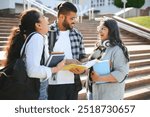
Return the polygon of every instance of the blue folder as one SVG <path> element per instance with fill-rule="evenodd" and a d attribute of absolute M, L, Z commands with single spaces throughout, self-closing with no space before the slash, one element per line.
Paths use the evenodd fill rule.
<path fill-rule="evenodd" d="M 109 74 L 110 72 L 110 64 L 109 60 L 102 60 L 104 61 L 100 61 L 96 63 L 93 67 L 93 69 L 97 74 L 102 76 L 105 75 Z M 96 82 L 96 84 L 107 83 L 105 82 Z"/>
<path fill-rule="evenodd" d="M 110 64 L 109 60 L 102 60 L 104 61 L 100 61 L 96 63 L 93 67 L 94 71 L 100 75 L 106 75 L 110 73 Z"/>

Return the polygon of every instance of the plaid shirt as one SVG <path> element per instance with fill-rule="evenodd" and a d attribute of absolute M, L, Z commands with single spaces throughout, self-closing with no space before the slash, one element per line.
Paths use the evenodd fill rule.
<path fill-rule="evenodd" d="M 79 60 L 83 58 L 84 58 L 85 54 L 85 49 L 83 43 L 83 38 L 81 34 L 82 33 L 79 33 L 77 29 L 74 28 L 70 30 L 69 35 L 70 40 L 71 44 L 71 48 L 73 59 L 78 59 Z M 59 36 L 59 31 L 56 21 L 54 23 L 50 25 L 50 29 L 53 29 L 56 33 L 56 40 L 60 39 L 58 38 Z"/>

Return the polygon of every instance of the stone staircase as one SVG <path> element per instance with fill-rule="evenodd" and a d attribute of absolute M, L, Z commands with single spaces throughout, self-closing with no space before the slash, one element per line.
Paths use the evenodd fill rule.
<path fill-rule="evenodd" d="M 125 92 L 124 99 L 128 100 L 132 99 L 150 99 L 150 41 L 144 38 L 131 33 L 127 31 L 121 29 L 121 37 L 128 49 L 130 53 L 130 59 L 131 57 L 130 66 L 129 78 L 126 79 L 126 87 Z M 84 42 L 86 50 L 86 53 L 91 53 L 94 47 L 94 44 L 97 40 L 97 33 L 96 29 L 99 23 L 93 20 L 91 21 L 87 21 L 89 20 L 85 19 L 84 18 L 83 23 L 78 23 L 76 26 L 83 35 L 84 37 Z M 14 26 L 16 26 L 19 24 L 19 20 L 16 18 L 6 18 L 0 17 L 0 62 L 1 62 L 5 59 L 4 57 L 4 53 L 3 48 L 4 48 L 7 41 L 7 37 L 8 37 L 10 33 L 10 29 Z M 83 89 L 83 90 L 79 92 L 79 99 L 86 99 L 86 91 L 84 86 Z M 88 76 L 84 75 L 81 77 L 83 84 Z M 51 22 L 53 22 L 53 19 L 55 18 L 52 18 Z"/>

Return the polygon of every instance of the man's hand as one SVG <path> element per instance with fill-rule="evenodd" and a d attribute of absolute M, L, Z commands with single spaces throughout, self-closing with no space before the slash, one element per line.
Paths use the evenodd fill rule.
<path fill-rule="evenodd" d="M 75 73 L 73 74 L 81 74 L 85 72 L 85 70 L 77 68 L 73 68 L 68 71 Z"/>
<path fill-rule="evenodd" d="M 75 59 L 66 59 L 65 65 L 66 63 L 66 65 L 71 64 L 75 64 L 79 65 L 83 64 L 79 61 Z"/>

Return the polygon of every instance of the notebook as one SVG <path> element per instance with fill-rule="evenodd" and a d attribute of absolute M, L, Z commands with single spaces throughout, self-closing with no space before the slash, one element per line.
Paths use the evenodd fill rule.
<path fill-rule="evenodd" d="M 64 59 L 65 56 L 64 53 L 60 52 L 52 52 L 49 57 L 46 63 L 46 66 L 50 67 L 54 67 L 60 62 Z"/>
<path fill-rule="evenodd" d="M 93 67 L 93 69 L 97 74 L 103 76 L 101 75 L 106 75 L 110 73 L 110 61 L 108 60 L 104 60 L 102 61 L 98 61 Z M 105 82 L 96 82 L 96 84 L 103 83 L 107 83 Z"/>

